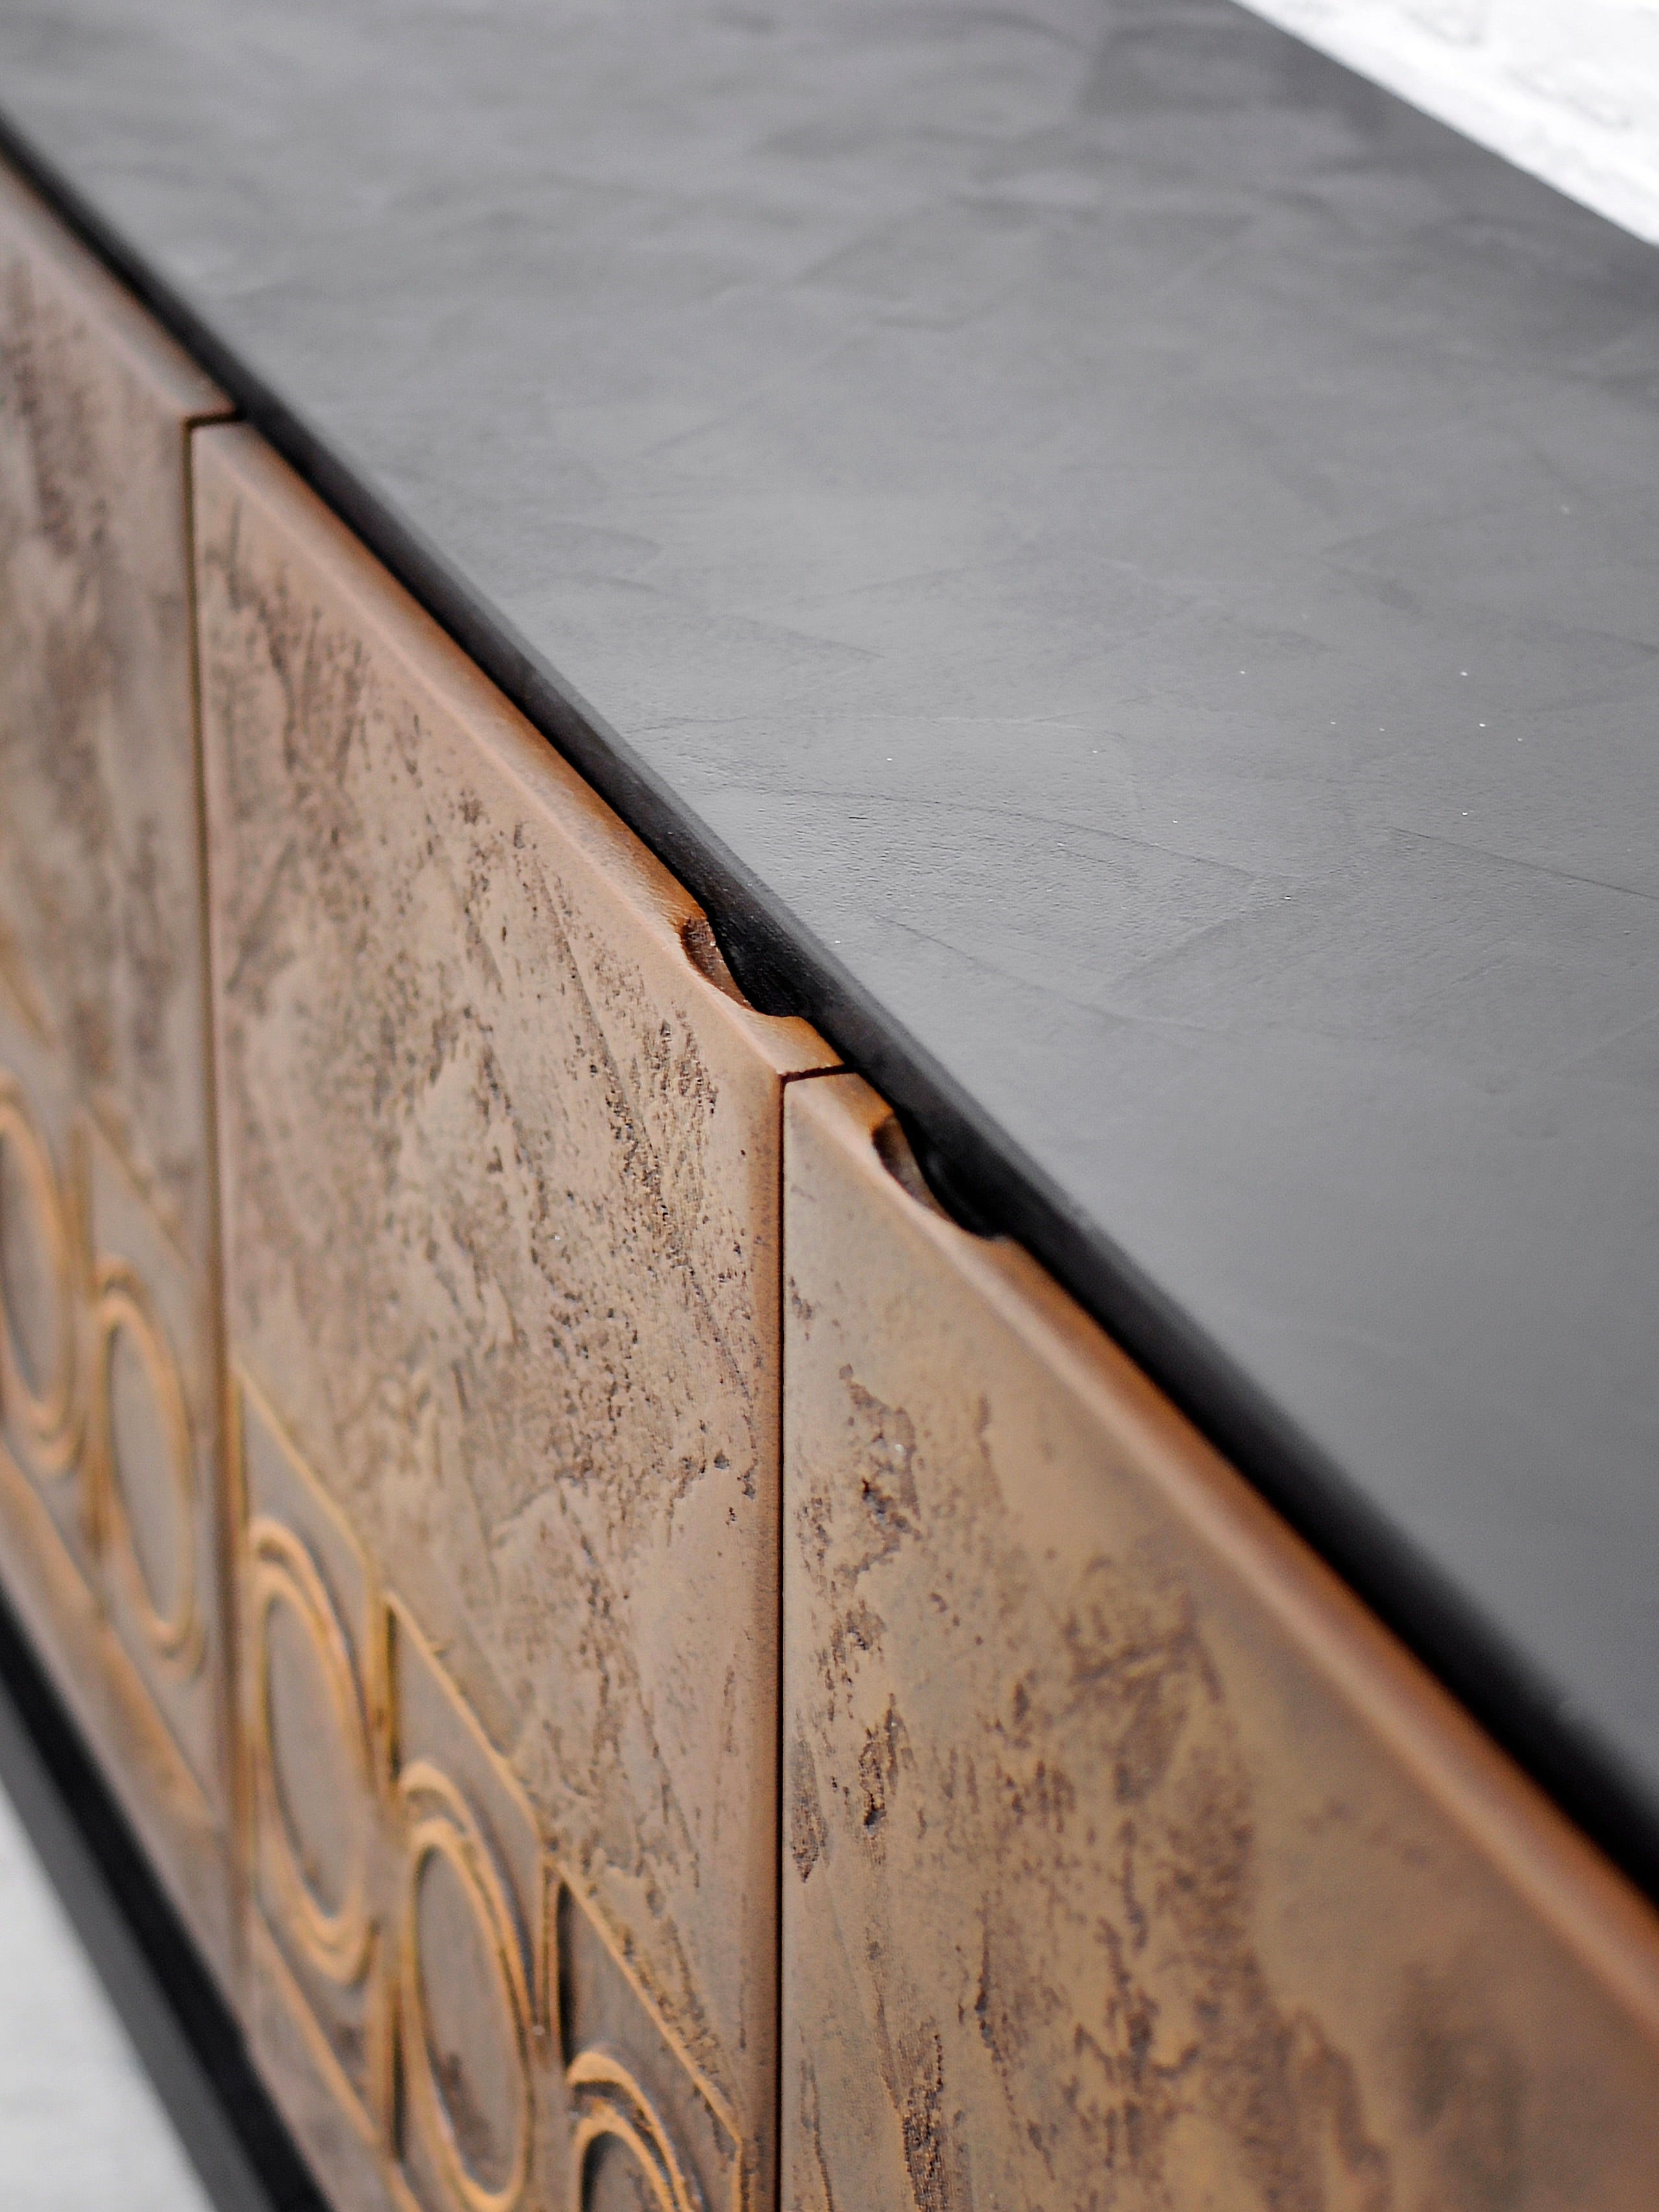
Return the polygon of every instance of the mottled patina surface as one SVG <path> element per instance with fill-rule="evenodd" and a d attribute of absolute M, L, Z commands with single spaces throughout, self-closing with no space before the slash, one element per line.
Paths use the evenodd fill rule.
<path fill-rule="evenodd" d="M 1593 1818 L 1622 1798 L 1626 1844 L 1659 1894 L 1659 1715 L 1652 1662 L 1659 1553 L 1659 1235 L 1638 1194 L 1659 1189 L 1659 257 L 1226 0 L 1018 0 L 988 7 L 728 0 L 420 0 L 418 34 L 392 35 L 384 0 L 11 0 L 0 14 L 0 106 L 310 441 L 362 531 L 397 552 L 497 678 L 544 714 L 561 684 L 592 706 L 584 771 L 726 907 L 787 942 L 791 988 L 935 1140 L 969 1125 L 997 1163 L 1010 1224 L 1312 1530 L 1425 1645 Z M 1468 0 L 1372 1 L 1382 19 L 1473 25 Z"/>
<path fill-rule="evenodd" d="M 775 2048 L 780 1108 L 783 1078 L 825 1060 L 808 1029 L 756 1016 L 729 990 L 698 911 L 629 835 L 249 433 L 226 428 L 197 439 L 198 565 L 232 1350 L 534 1804 L 547 1845 L 608 1929 L 678 2048 L 737 2115 L 755 2185 L 769 2171 Z"/>
<path fill-rule="evenodd" d="M 70 1695 L 184 1914 L 228 1982 L 235 1978 L 228 1852 L 231 1786 L 222 1540 L 217 1284 L 200 811 L 191 637 L 188 456 L 191 424 L 228 411 L 221 394 L 20 185 L 0 174 L 0 1557 L 9 1588 Z"/>
<path fill-rule="evenodd" d="M 1659 2171 L 1659 1928 L 1024 1255 L 970 1237 L 930 1206 L 882 1102 L 850 1075 L 794 1088 L 786 1105 L 785 2203 L 795 2212 L 1639 2212 Z"/>
<path fill-rule="evenodd" d="M 195 1264 L 206 1265 L 212 1236 L 200 834 L 189 631 L 188 424 L 228 410 L 205 377 L 21 188 L 0 174 L 0 990 L 59 1053 L 75 1094 L 112 1122 L 169 1232 Z"/>

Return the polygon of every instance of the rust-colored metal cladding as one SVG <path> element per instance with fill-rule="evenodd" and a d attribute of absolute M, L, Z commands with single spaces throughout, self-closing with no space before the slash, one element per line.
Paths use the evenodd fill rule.
<path fill-rule="evenodd" d="M 661 2207 L 661 2212 L 740 2212 L 750 2197 L 742 2130 L 643 1989 L 623 1944 L 544 1844 L 533 1806 L 400 1601 L 385 1596 L 355 1534 L 246 1376 L 237 1378 L 243 1491 L 244 1740 L 247 1752 L 253 2045 L 332 2204 L 368 2212 L 507 2212 L 514 2206 Z"/>
<path fill-rule="evenodd" d="M 795 2212 L 940 2212 L 971 2205 L 1157 2212 L 1644 2212 L 1659 2172 L 1659 1928 L 1655 1918 L 1105 1339 L 1017 1249 L 968 1236 L 933 1206 L 891 1115 L 853 1076 L 793 1086 L 786 1103 L 786 1445 L 783 2200 Z"/>
<path fill-rule="evenodd" d="M 240 1606 L 242 1643 L 239 1675 L 247 1826 L 246 1888 L 249 1905 L 251 2040 L 331 2202 L 353 2209 L 391 2205 L 382 2149 L 392 2124 L 393 1994 L 388 1984 L 387 1850 L 385 1814 L 389 1758 L 385 1608 L 374 1575 L 354 1531 L 286 1437 L 255 1385 L 239 1374 L 234 1395 L 242 1509 Z"/>
<path fill-rule="evenodd" d="M 775 2179 L 780 1098 L 786 1079 L 827 1059 L 805 1025 L 761 1018 L 732 989 L 701 913 L 588 789 L 250 432 L 222 428 L 197 437 L 198 570 L 232 1350 L 530 1805 L 556 1881 L 627 1986 L 642 2048 L 611 2053 L 637 2089 L 672 2063 L 690 2118 L 672 2144 L 629 2104 L 625 2086 L 580 2079 L 582 2195 L 606 2203 L 627 2164 L 663 2204 L 684 2186 L 719 2205 L 763 2202 Z M 483 2211 L 518 2201 L 526 2142 L 498 2051 L 470 2180 L 443 2149 L 443 2099 L 413 2088 L 398 2109 L 425 2129 L 425 2149 L 393 2160 L 395 2185 Z M 503 2051 L 548 2026 L 526 1953 L 490 2030 Z M 395 2011 L 404 2051 L 414 2030 L 406 1993 Z"/>
<path fill-rule="evenodd" d="M 200 797 L 190 625 L 188 454 L 191 424 L 228 411 L 219 393 L 22 185 L 0 172 L 0 1573 L 96 1747 L 173 1897 L 228 1985 L 235 1974 L 229 1843 L 231 1818 L 216 1241 Z"/>

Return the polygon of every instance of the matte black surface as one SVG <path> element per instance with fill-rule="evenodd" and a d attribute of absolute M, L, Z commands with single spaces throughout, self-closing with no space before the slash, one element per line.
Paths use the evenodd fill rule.
<path fill-rule="evenodd" d="M 955 1178 L 1072 1285 L 1642 1880 L 1659 1874 L 1659 256 L 1219 0 L 759 1 L 592 8 L 574 0 L 9 0 L 0 9 L 0 108 L 124 264 L 265 428 L 712 907 L 739 970 L 808 1011 L 943 1149 Z"/>
<path fill-rule="evenodd" d="M 155 1879 L 55 1691 L 40 1669 L 9 1607 L 0 1599 L 0 1778 L 76 1927 L 217 2212 L 327 2212 L 327 2206 L 260 2084 L 227 2005 Z"/>

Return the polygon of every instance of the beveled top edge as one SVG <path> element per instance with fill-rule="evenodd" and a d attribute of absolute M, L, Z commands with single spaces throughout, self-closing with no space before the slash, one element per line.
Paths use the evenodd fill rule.
<path fill-rule="evenodd" d="M 692 668 L 683 635 L 657 673 L 689 719 L 668 726 L 631 705 L 643 634 L 617 660 L 584 663 L 563 616 L 514 596 L 526 550 L 532 588 L 558 479 L 541 474 L 550 408 L 597 333 L 634 349 L 599 413 L 636 386 L 695 400 L 713 307 L 766 366 L 769 419 L 793 421 L 785 452 L 834 464 L 824 488 L 888 494 L 863 433 L 905 428 L 951 477 L 945 518 L 1012 443 L 1037 464 L 1133 375 L 1113 351 L 1157 337 L 1149 437 L 1113 444 L 1120 476 L 1150 467 L 1158 501 L 1136 508 L 1118 582 L 1225 585 L 1228 514 L 1250 521 L 1244 576 L 1292 624 L 1310 588 L 1323 659 L 1285 660 L 1255 789 L 1275 812 L 1299 711 L 1315 739 L 1356 686 L 1407 704 L 1482 598 L 1512 614 L 1528 601 L 1510 555 L 1544 516 L 1533 633 L 1510 634 L 1501 658 L 1527 668 L 1524 755 L 1500 751 L 1493 790 L 1569 733 L 1580 656 L 1642 648 L 1651 625 L 1624 605 L 1643 563 L 1606 555 L 1652 493 L 1642 356 L 1625 326 L 1652 289 L 1650 253 L 1220 0 L 1079 0 L 965 16 L 798 0 L 780 9 L 684 11 L 646 55 L 619 45 L 613 18 L 507 0 L 485 10 L 437 0 L 420 36 L 387 40 L 376 17 L 206 1 L 23 0 L 0 33 L 9 60 L 0 140 L 281 450 L 617 810 L 714 917 L 743 978 L 781 977 L 776 1001 L 806 1013 L 1650 1894 L 1659 1896 L 1659 1766 L 1651 1754 L 1645 1620 L 1650 1395 L 1632 1364 L 1605 1388 L 1652 1262 L 1599 1250 L 1593 1208 L 1529 1268 L 1526 1225 L 1540 1219 L 1512 1190 L 1524 1144 L 1448 1161 L 1443 1115 L 1428 1120 L 1426 1210 L 1399 1164 L 1352 1133 L 1376 1117 L 1338 1107 L 1297 1125 L 1297 1097 L 1264 1115 L 1248 1043 L 1295 1045 L 1361 1100 L 1411 1109 L 1413 1075 L 1481 1073 L 1484 1005 L 1462 1028 L 1382 1023 L 1397 988 L 1430 1017 L 1448 945 L 1420 895 L 1430 855 L 1476 907 L 1530 888 L 1547 955 L 1567 982 L 1586 887 L 1623 895 L 1598 866 L 1480 852 L 1432 763 L 1343 882 L 1395 894 L 1382 932 L 1346 940 L 1348 1000 L 1332 1010 L 1340 932 L 1288 1009 L 1282 963 L 1237 961 L 1222 1030 L 1232 1031 L 1198 1079 L 1147 1098 L 1132 1053 L 1200 1040 L 1203 1024 L 1101 1011 L 1085 978 L 1068 1014 L 1066 883 L 1044 916 L 994 847 L 1024 819 L 1029 743 L 1006 813 L 984 803 L 932 818 L 955 829 L 988 871 L 969 957 L 977 998 L 938 988 L 942 957 L 963 954 L 926 910 L 901 957 L 835 950 L 914 887 L 914 855 L 881 871 L 883 811 L 915 781 L 864 769 L 853 866 L 832 860 L 841 766 L 780 818 L 751 803 L 789 785 L 788 656 L 769 664 L 777 714 L 733 726 L 740 807 L 686 772 L 716 731 L 721 683 Z M 878 223 L 919 205 L 933 241 L 896 272 L 978 331 L 893 313 L 892 267 L 808 256 L 804 279 L 683 287 L 729 234 L 662 227 L 715 145 L 732 190 L 704 210 Z M 1247 617 L 1242 653 L 1225 592 L 1188 629 L 1171 688 L 1161 680 L 1115 697 L 1168 773 L 1204 731 L 1192 690 L 1208 665 L 1229 701 L 1255 651 L 1309 642 Z M 1029 652 L 936 590 L 909 640 L 942 642 L 951 679 L 1007 691 L 1024 731 L 1078 638 L 1071 593 Z M 1478 1336 L 1531 1321 L 1525 1286 L 1559 1283 L 1549 1339 L 1507 1390 L 1504 1361 L 1443 1357 L 1466 1316 Z M 1001 259 L 1017 235 L 1070 257 L 1080 238 L 1100 281 L 953 290 L 955 277 Z M 1572 836 L 1640 730 L 1602 727 L 1546 827 Z M 1206 1231 L 1257 1228 L 1213 1274 L 1135 1201 L 1175 1209 L 1198 1192 Z M 1554 1170 L 1531 1191 L 1595 1186 L 1595 1115 L 1572 1091 Z M 723 493 L 746 474 L 707 472 L 681 511 L 695 602 Z M 1040 465 L 997 511 L 1075 525 L 1095 544 L 1109 496 L 1082 520 Z M 1353 1266 L 1355 1194 L 1393 1179 L 1394 1245 Z M 1582 558 L 1557 515 L 1553 465 L 1600 489 Z M 533 434 L 483 449 L 448 434 L 506 397 Z M 1462 1275 L 1451 1328 L 1423 1327 L 1425 1271 Z M 1073 787 L 1051 842 L 1090 859 L 1090 811 Z M 792 373 L 791 347 L 832 328 L 836 376 Z M 1044 375 L 1007 407 L 1012 349 L 1039 340 Z M 1553 1539 L 1623 1510 L 1612 1541 L 1547 1557 Z M 1505 1048 L 1564 1024 L 1538 988 Z M 1452 1221 L 1447 1171 L 1464 1199 L 1488 1193 L 1488 1235 Z M 933 350 L 919 416 L 895 351 Z M 1582 1469 L 1590 1513 L 1564 1522 L 1560 1468 Z M 1095 951 L 1123 952 L 1109 897 L 1088 925 Z M 1263 1285 L 1261 1252 L 1297 1254 L 1302 1279 Z M 962 756 L 957 731 L 911 749 L 945 770 Z M 744 233 L 761 274 L 790 226 Z M 1429 1373 L 1438 1398 L 1401 1383 L 1400 1351 Z M 1092 852 L 1098 884 L 1127 850 L 1121 836 Z M 1294 1167 L 1275 1181 L 1279 1137 L 1297 1127 Z M 1623 824 L 1647 818 L 1631 794 L 1602 811 Z M 1054 941 L 1048 964 L 1020 963 L 1031 942 Z"/>

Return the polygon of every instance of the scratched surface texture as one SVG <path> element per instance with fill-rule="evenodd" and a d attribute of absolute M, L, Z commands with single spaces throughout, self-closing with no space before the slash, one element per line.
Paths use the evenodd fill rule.
<path fill-rule="evenodd" d="M 788 928 L 894 1064 L 931 1071 L 1111 1270 L 1120 1252 L 1156 1287 L 1196 1362 L 1215 1346 L 1545 1678 L 1561 1726 L 1609 1740 L 1659 1807 L 1656 1512 L 1659 970 L 1659 259 L 1646 247 L 1225 0 L 647 0 L 626 11 L 562 0 L 12 0 L 0 13 L 0 104 L 382 507 L 410 520 L 477 620 L 582 693 L 624 754 Z"/>
<path fill-rule="evenodd" d="M 1659 1920 L 1628 1894 L 1138 1375 L 1017 1250 L 971 1239 L 927 1203 L 885 1106 L 854 1076 L 794 1086 L 786 1109 L 785 2203 L 795 2212 L 1638 2212 L 1650 2203 L 1659 2145 Z"/>
<path fill-rule="evenodd" d="M 769 2186 L 775 2004 L 779 1177 L 781 1079 L 825 1058 L 806 1025 L 759 1018 L 727 993 L 691 902 L 248 431 L 198 437 L 198 562 L 231 1350 L 282 1440 L 248 1459 L 248 1503 L 266 1523 L 290 1626 L 331 1604 L 351 1630 L 353 1735 L 378 1735 L 374 1612 L 363 1576 L 396 1602 L 482 1739 L 533 1812 L 477 1814 L 501 1850 L 525 1820 L 635 1980 L 631 2002 L 742 2134 L 743 2189 Z M 278 1796 L 328 1829 L 330 1812 L 325 1708 L 272 1706 Z M 328 1847 L 314 1858 L 310 1954 L 333 1972 Z M 538 1955 L 539 1911 L 520 1902 L 508 1913 Z M 414 1723 L 399 1705 L 392 1755 L 410 1760 Z M 522 1900 L 533 1878 L 504 1859 L 501 1883 Z M 345 1767 L 369 1791 L 378 1753 Z"/>
<path fill-rule="evenodd" d="M 210 1252 L 210 1177 L 204 1045 L 206 1017 L 197 787 L 188 639 L 185 424 L 227 410 L 210 384 L 21 187 L 0 175 L 0 256 L 3 256 L 3 501 L 0 513 L 5 591 L 0 604 L 0 765 L 7 802 L 0 812 L 0 985 L 27 1025 L 49 1039 L 76 1093 L 112 1121 L 172 1234 L 196 1265 Z"/>
<path fill-rule="evenodd" d="M 71 1695 L 163 1875 L 221 1973 L 232 1975 L 232 1914 L 227 1880 L 230 1779 L 219 1471 L 220 1406 L 200 816 L 189 633 L 188 425 L 228 410 L 205 378 L 21 188 L 0 176 L 0 1509 L 8 1584 Z"/>

